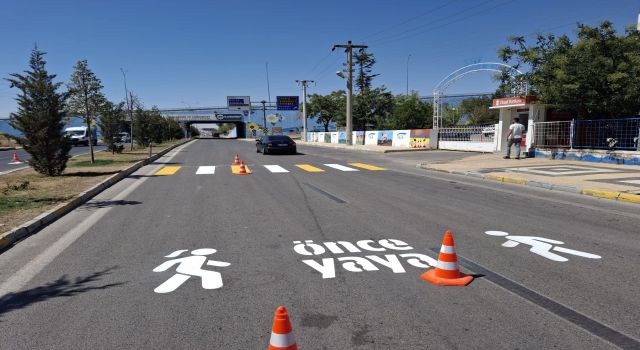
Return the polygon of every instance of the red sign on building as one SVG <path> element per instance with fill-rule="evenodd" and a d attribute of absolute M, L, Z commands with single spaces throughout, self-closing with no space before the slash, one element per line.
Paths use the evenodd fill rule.
<path fill-rule="evenodd" d="M 517 107 L 521 107 L 532 103 L 538 99 L 534 96 L 520 96 L 518 97 L 509 97 L 505 98 L 493 99 L 491 108 L 496 108 Z"/>

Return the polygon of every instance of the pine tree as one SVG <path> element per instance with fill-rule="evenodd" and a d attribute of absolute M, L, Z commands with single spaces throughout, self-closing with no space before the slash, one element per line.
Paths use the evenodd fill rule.
<path fill-rule="evenodd" d="M 100 80 L 96 76 L 89 68 L 86 60 L 79 60 L 75 66 L 71 77 L 71 81 L 68 86 L 70 96 L 68 104 L 70 113 L 83 115 L 88 128 L 95 128 L 95 115 L 102 107 L 105 104 L 106 100 L 101 91 L 103 87 Z M 94 163 L 93 136 L 89 131 L 89 143 L 91 159 L 91 163 Z"/>
<path fill-rule="evenodd" d="M 373 66 L 376 62 L 374 55 L 365 51 L 364 49 L 360 49 L 354 56 L 357 73 L 355 84 L 361 94 L 366 91 L 371 89 L 373 79 L 380 74 L 372 74 L 372 70 Z"/>
<path fill-rule="evenodd" d="M 30 70 L 24 71 L 24 75 L 16 73 L 10 75 L 9 81 L 12 87 L 17 87 L 21 91 L 16 99 L 18 103 L 18 111 L 11 114 L 11 126 L 23 134 L 19 141 L 31 156 L 29 163 L 37 172 L 50 176 L 60 175 L 64 170 L 69 157 L 68 153 L 71 147 L 63 133 L 64 124 L 63 122 L 66 94 L 56 92 L 62 84 L 53 82 L 56 75 L 49 75 L 45 66 L 44 53 L 36 48 L 31 52 L 30 63 Z"/>
<path fill-rule="evenodd" d="M 116 151 L 121 152 L 122 150 L 117 144 L 119 141 L 119 133 L 123 130 L 125 126 L 124 103 L 122 102 L 116 105 L 107 101 L 102 107 L 100 111 L 100 115 L 98 123 L 104 140 L 107 145 L 107 149 L 115 153 Z"/>

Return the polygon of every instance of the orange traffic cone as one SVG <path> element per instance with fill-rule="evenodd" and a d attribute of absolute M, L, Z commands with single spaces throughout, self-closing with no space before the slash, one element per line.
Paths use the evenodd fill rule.
<path fill-rule="evenodd" d="M 240 159 L 238 154 L 236 154 L 235 156 L 234 163 L 233 161 L 232 165 L 240 165 L 241 163 L 240 164 Z"/>
<path fill-rule="evenodd" d="M 473 276 L 466 275 L 461 273 L 459 267 L 455 250 L 455 246 L 452 232 L 448 230 L 445 233 L 438 260 L 436 268 L 427 271 L 421 275 L 422 279 L 430 282 L 436 284 L 451 286 L 464 286 L 468 284 L 473 280 Z"/>
<path fill-rule="evenodd" d="M 248 173 L 245 166 L 244 161 L 241 161 L 240 166 L 238 173 L 238 174 L 245 175 L 243 174 L 248 174 Z"/>
<path fill-rule="evenodd" d="M 297 350 L 297 345 L 293 337 L 292 327 L 288 315 L 286 308 L 283 306 L 279 306 L 275 312 L 270 341 L 268 348 L 268 350 Z"/>
<path fill-rule="evenodd" d="M 20 160 L 16 151 L 14 150 L 13 152 L 12 161 L 7 164 L 21 164 L 24 162 Z"/>

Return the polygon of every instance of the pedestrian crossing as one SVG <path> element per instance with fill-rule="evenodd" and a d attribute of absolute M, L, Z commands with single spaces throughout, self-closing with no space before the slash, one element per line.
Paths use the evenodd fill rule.
<path fill-rule="evenodd" d="M 329 171 L 356 172 L 363 170 L 374 171 L 386 170 L 385 168 L 363 163 L 349 163 L 346 165 L 334 163 L 329 163 L 320 165 L 302 164 L 294 164 L 289 170 L 282 166 L 273 164 L 267 165 L 254 165 L 254 171 L 258 168 L 266 170 L 267 173 L 280 174 L 295 172 L 300 172 L 321 173 Z M 240 170 L 240 166 L 236 165 L 224 165 L 220 166 L 210 165 L 198 166 L 195 171 L 195 175 L 213 175 L 228 171 L 232 173 L 237 174 Z M 159 176 L 166 176 L 173 175 L 179 172 L 185 172 L 185 170 L 194 168 L 187 166 L 165 166 L 158 170 L 154 175 Z M 252 173 L 248 166 L 245 167 L 247 173 Z"/>

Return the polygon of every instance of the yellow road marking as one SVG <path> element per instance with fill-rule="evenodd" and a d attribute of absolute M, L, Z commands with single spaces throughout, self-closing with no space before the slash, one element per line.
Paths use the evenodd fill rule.
<path fill-rule="evenodd" d="M 159 176 L 172 175 L 176 173 L 177 171 L 181 169 L 181 166 L 165 166 L 154 174 L 154 175 Z"/>
<path fill-rule="evenodd" d="M 351 165 L 360 168 L 368 170 L 378 171 L 381 170 L 387 170 L 384 168 L 375 166 L 363 163 L 348 163 Z"/>
<path fill-rule="evenodd" d="M 240 165 L 231 165 L 231 170 L 233 174 L 240 174 Z M 252 173 L 249 167 L 245 165 L 245 169 L 248 174 Z"/>
<path fill-rule="evenodd" d="M 295 166 L 309 172 L 324 172 L 324 170 L 313 166 L 308 164 L 296 164 Z"/>

